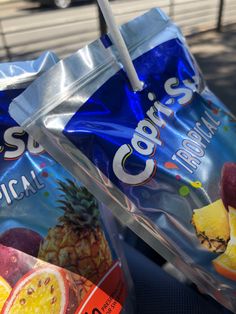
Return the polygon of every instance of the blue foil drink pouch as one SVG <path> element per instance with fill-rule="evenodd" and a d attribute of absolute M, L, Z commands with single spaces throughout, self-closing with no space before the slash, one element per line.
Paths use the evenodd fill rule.
<path fill-rule="evenodd" d="M 24 266 L 23 259 L 17 265 L 20 254 L 16 250 L 23 252 L 42 260 L 78 274 L 76 281 L 77 285 L 75 298 L 64 295 L 65 304 L 72 302 L 75 306 L 70 307 L 66 313 L 73 313 L 99 312 L 102 308 L 110 313 L 133 313 L 132 305 L 127 297 L 127 290 L 130 279 L 128 274 L 124 274 L 122 268 L 125 268 L 113 217 L 109 215 L 104 218 L 98 202 L 92 194 L 76 180 L 59 164 L 31 137 L 10 117 L 8 111 L 10 102 L 17 96 L 37 77 L 54 65 L 58 60 L 54 54 L 46 53 L 34 61 L 0 64 L 0 167 L 1 171 L 0 182 L 0 239 L 1 249 L 0 260 L 1 264 L 0 275 L 15 290 L 19 290 L 22 274 L 26 273 L 25 269 L 29 271 L 32 267 L 27 264 L 27 260 L 40 266 L 40 262 L 28 257 Z M 28 298 L 22 305 L 22 313 L 36 312 L 39 301 L 30 303 L 33 308 L 28 309 Z M 6 302 L 4 313 L 13 313 L 16 309 L 11 296 Z M 51 308 L 47 313 L 65 313 L 62 307 Z M 11 266 L 13 256 L 16 261 L 15 267 Z M 45 312 L 45 308 L 41 305 L 41 311 Z M 63 275 L 67 273 L 60 270 Z"/>
<path fill-rule="evenodd" d="M 236 248 L 235 244 L 236 208 L 235 196 L 236 192 L 236 146 L 232 143 L 235 136 L 235 118 L 221 102 L 208 89 L 179 29 L 159 9 L 154 9 L 120 28 L 139 77 L 144 83 L 143 91 L 133 92 L 126 76 L 119 62 L 119 56 L 109 37 L 104 37 L 59 63 L 34 83 L 20 96 L 13 101 L 10 110 L 11 116 L 55 157 L 61 163 L 120 218 L 126 224 L 155 249 L 180 269 L 204 291 L 232 310 L 236 311 L 235 293 L 236 289 Z"/>

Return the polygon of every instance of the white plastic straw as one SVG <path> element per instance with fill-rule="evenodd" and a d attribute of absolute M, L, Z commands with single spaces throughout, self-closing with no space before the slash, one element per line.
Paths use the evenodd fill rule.
<path fill-rule="evenodd" d="M 108 27 L 109 32 L 111 33 L 112 39 L 119 53 L 121 61 L 123 65 L 129 79 L 132 87 L 134 91 L 138 91 L 143 89 L 143 84 L 139 79 L 130 56 L 128 50 L 117 25 L 108 0 L 97 0 L 105 20 Z"/>

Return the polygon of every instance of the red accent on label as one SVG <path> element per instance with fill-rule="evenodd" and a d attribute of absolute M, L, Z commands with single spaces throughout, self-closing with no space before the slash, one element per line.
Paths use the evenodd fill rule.
<path fill-rule="evenodd" d="M 127 293 L 124 279 L 122 270 L 120 266 L 119 262 L 116 262 L 99 282 L 98 285 L 94 285 L 91 289 L 86 298 L 77 310 L 75 314 L 118 314 L 121 312 Z"/>
<path fill-rule="evenodd" d="M 49 174 L 45 171 L 42 172 L 42 177 L 43 177 L 47 178 Z"/>
<path fill-rule="evenodd" d="M 219 109 L 215 108 L 214 109 L 213 107 L 212 112 L 217 115 L 219 111 Z"/>

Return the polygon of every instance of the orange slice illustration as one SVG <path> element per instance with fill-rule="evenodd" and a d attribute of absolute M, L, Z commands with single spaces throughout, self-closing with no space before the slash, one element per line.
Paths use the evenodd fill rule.
<path fill-rule="evenodd" d="M 8 283 L 4 278 L 0 276 L 0 313 L 8 297 L 9 296 L 12 289 L 10 285 Z"/>
<path fill-rule="evenodd" d="M 5 304 L 1 313 L 4 314 L 34 314 L 32 313 L 43 314 L 49 313 L 58 314 L 65 314 L 68 304 L 68 284 L 64 272 L 50 267 L 45 267 L 31 271 L 20 279 L 13 289 Z"/>
<path fill-rule="evenodd" d="M 224 253 L 219 256 L 214 260 L 213 259 L 213 264 L 216 271 L 223 276 L 228 278 L 232 280 L 236 280 L 236 211 L 233 207 L 229 207 L 229 213 L 230 235 L 230 240 Z"/>
<path fill-rule="evenodd" d="M 179 169 L 179 168 L 175 163 L 171 162 L 165 162 L 164 165 L 165 168 L 170 169 Z"/>

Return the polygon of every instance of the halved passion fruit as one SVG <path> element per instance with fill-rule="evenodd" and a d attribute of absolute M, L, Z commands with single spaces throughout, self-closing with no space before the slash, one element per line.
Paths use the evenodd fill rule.
<path fill-rule="evenodd" d="M 10 285 L 8 283 L 4 278 L 0 276 L 0 313 L 8 297 L 9 296 L 12 289 Z"/>
<path fill-rule="evenodd" d="M 5 304 L 1 313 L 4 314 L 30 314 L 34 313 L 43 314 L 47 313 L 60 314 L 65 314 L 68 304 L 68 298 L 69 288 L 64 271 L 51 267 L 44 267 L 31 271 L 21 278 L 15 286 L 12 291 Z"/>

